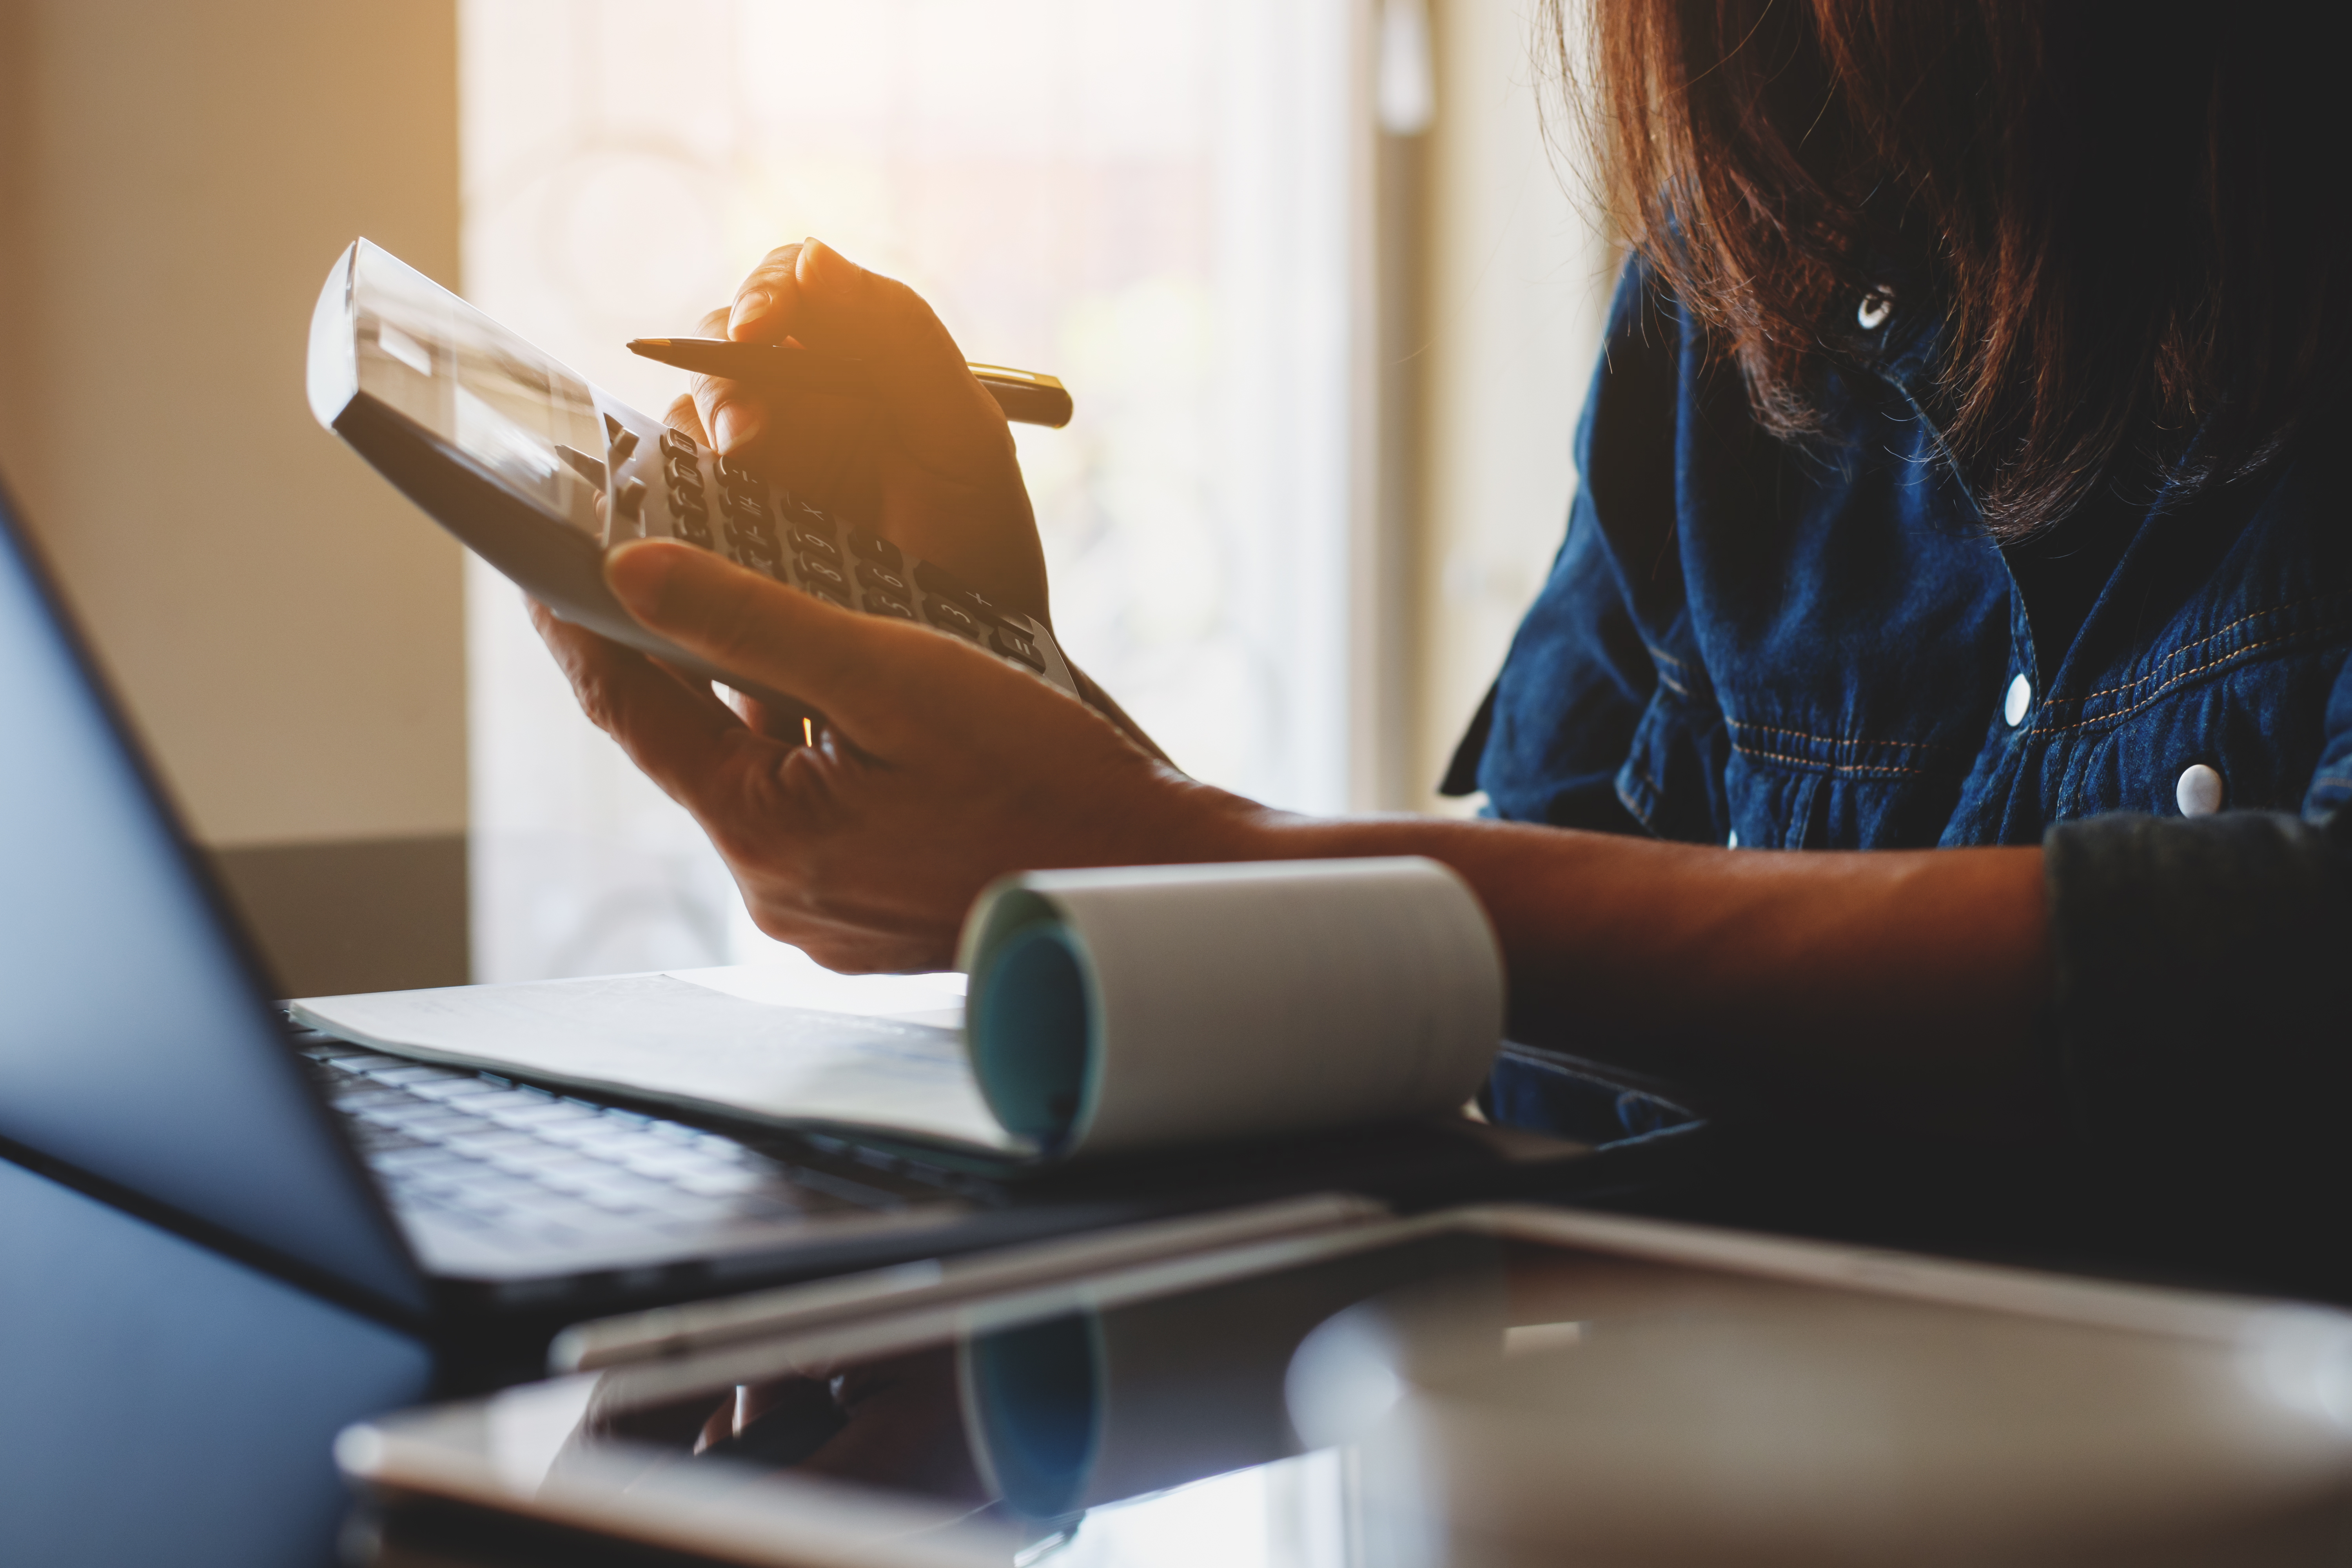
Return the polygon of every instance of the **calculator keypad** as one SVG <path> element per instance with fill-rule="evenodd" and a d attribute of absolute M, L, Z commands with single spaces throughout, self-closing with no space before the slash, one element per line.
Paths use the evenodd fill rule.
<path fill-rule="evenodd" d="M 1003 610 L 935 564 L 908 560 L 899 546 L 877 534 L 843 522 L 673 429 L 641 433 L 606 415 L 606 465 L 612 479 L 607 543 L 632 537 L 673 537 L 714 552 L 839 606 L 929 626 L 966 639 L 1075 693 L 1075 681 L 1042 626 Z"/>

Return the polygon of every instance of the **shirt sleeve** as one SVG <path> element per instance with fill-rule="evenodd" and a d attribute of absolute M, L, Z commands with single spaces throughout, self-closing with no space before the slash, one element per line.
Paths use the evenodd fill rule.
<path fill-rule="evenodd" d="M 2276 1256 L 2278 1247 L 2341 1251 L 2336 1239 L 2301 1233 L 2309 1200 L 2324 1189 L 2333 1205 L 2352 1175 L 2352 812 L 2339 808 L 2309 817 L 2250 810 L 2188 819 L 2119 813 L 2057 825 L 2044 837 L 2056 989 L 2047 1032 L 2071 1123 L 2097 1187 L 2137 1218 Z"/>
<path fill-rule="evenodd" d="M 1616 545 L 1630 534 L 1655 542 L 1672 539 L 1676 494 L 1674 464 L 1680 337 L 1675 317 L 1636 261 L 1621 275 L 1601 357 L 1574 442 L 1579 482 L 1563 545 L 1544 587 L 1520 626 L 1494 689 L 1466 739 L 1448 780 L 1458 788 L 1470 784 L 1469 762 L 1495 815 L 1510 819 L 1621 833 L 1645 831 L 1617 795 L 1616 777 L 1626 763 L 1637 724 L 1657 685 L 1657 668 L 1626 590 Z"/>

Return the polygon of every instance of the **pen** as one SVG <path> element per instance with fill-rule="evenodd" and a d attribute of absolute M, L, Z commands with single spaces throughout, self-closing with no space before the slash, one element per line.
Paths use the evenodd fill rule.
<path fill-rule="evenodd" d="M 866 363 L 797 347 L 705 338 L 643 338 L 630 341 L 626 346 L 636 354 L 698 374 L 786 390 L 847 395 L 870 395 L 873 384 Z M 1056 428 L 1067 424 L 1073 414 L 1072 397 L 1058 380 L 1051 375 L 999 366 L 974 363 L 967 366 L 1010 420 Z"/>

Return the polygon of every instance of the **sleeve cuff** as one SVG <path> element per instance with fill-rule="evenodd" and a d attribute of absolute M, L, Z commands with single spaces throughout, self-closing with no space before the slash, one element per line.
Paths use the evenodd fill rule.
<path fill-rule="evenodd" d="M 2280 813 L 2236 812 L 2187 820 L 2121 813 L 2058 825 L 2044 837 L 2055 987 L 2048 1030 L 2071 1121 L 2087 1153 L 2120 1163 L 2116 1174 L 2156 1180 L 2219 1157 L 2242 1176 L 2315 1159 L 2351 1171 L 2352 1032 L 2346 1027 L 2352 984 L 2352 838 L 2341 816 L 2315 825 Z"/>

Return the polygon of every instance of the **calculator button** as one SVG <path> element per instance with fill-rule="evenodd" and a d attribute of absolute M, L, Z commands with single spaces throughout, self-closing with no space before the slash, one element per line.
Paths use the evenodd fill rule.
<path fill-rule="evenodd" d="M 991 644 L 998 653 L 1017 660 L 1042 673 L 1045 668 L 1044 659 L 1030 638 L 1008 627 L 999 626 L 992 633 Z"/>
<path fill-rule="evenodd" d="M 692 439 L 682 433 L 673 429 L 665 431 L 661 438 L 661 445 L 665 453 L 674 458 L 682 458 L 688 461 L 693 461 L 698 457 L 698 450 Z"/>
<path fill-rule="evenodd" d="M 837 595 L 846 595 L 846 583 L 841 573 L 829 563 L 803 555 L 797 563 L 797 567 L 804 585 L 823 584 Z"/>
<path fill-rule="evenodd" d="M 647 489 L 642 480 L 631 479 L 620 486 L 615 492 L 614 504 L 621 517 L 634 521 L 640 516 Z"/>
<path fill-rule="evenodd" d="M 754 526 L 747 526 L 739 522 L 729 527 L 728 535 L 739 553 L 754 558 L 763 563 L 774 563 L 780 559 L 781 553 L 773 539 L 762 530 Z"/>
<path fill-rule="evenodd" d="M 638 444 L 638 437 L 635 432 L 623 427 L 608 446 L 608 455 L 612 463 L 617 465 L 626 460 L 635 451 Z"/>
<path fill-rule="evenodd" d="M 694 519 L 698 525 L 708 525 L 708 511 L 703 499 L 698 491 L 674 489 L 670 492 L 671 509 L 683 516 Z"/>
<path fill-rule="evenodd" d="M 756 481 L 746 468 L 738 462 L 721 455 L 717 460 L 717 468 L 722 481 L 730 484 L 756 485 Z"/>
<path fill-rule="evenodd" d="M 767 514 L 763 500 L 756 494 L 733 489 L 730 489 L 722 492 L 724 506 L 734 516 L 764 521 Z"/>
<path fill-rule="evenodd" d="M 673 531 L 676 537 L 704 549 L 713 548 L 713 539 L 705 521 L 695 516 L 680 516 Z"/>
<path fill-rule="evenodd" d="M 1002 621 L 1002 614 L 993 604 L 938 566 L 924 561 L 913 568 L 914 580 L 931 596 L 952 600 L 969 615 L 983 621 L 997 623 Z"/>
<path fill-rule="evenodd" d="M 972 618 L 952 601 L 933 596 L 925 605 L 926 616 L 933 626 L 948 630 L 968 638 L 978 638 L 980 629 Z"/>
<path fill-rule="evenodd" d="M 672 484 L 699 488 L 702 482 L 699 467 L 692 458 L 671 454 L 667 464 L 667 470 Z"/>
<path fill-rule="evenodd" d="M 869 589 L 862 595 L 863 607 L 869 613 L 911 621 L 914 617 L 913 611 L 907 604 L 882 592 Z"/>
<path fill-rule="evenodd" d="M 894 572 L 902 570 L 903 558 L 899 549 L 894 542 L 862 529 L 850 531 L 849 541 L 853 551 L 857 556 Z"/>
<path fill-rule="evenodd" d="M 856 568 L 856 578 L 860 584 L 868 589 L 877 589 L 903 599 L 911 596 L 905 579 L 897 574 L 868 562 L 860 562 Z"/>
<path fill-rule="evenodd" d="M 802 584 L 803 590 L 811 595 L 845 609 L 850 607 L 845 590 L 821 581 L 814 581 L 804 578 Z"/>
<path fill-rule="evenodd" d="M 788 532 L 788 537 L 794 549 L 804 555 L 818 558 L 836 569 L 835 575 L 837 579 L 841 557 L 838 548 L 830 539 L 799 529 L 793 529 Z"/>

